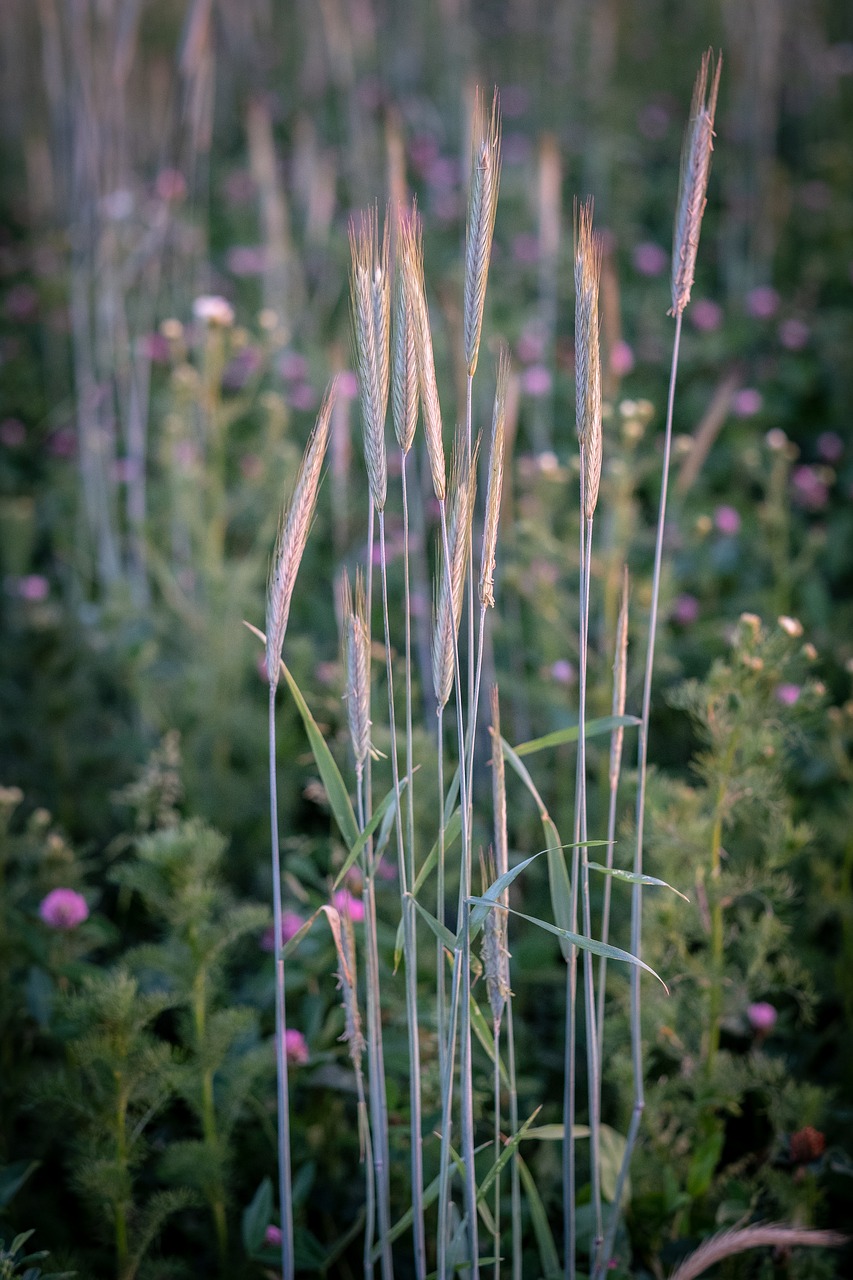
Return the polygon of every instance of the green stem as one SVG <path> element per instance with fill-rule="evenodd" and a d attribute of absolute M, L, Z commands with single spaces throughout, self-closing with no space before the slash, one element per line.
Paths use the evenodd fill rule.
<path fill-rule="evenodd" d="M 384 513 L 381 509 L 378 513 L 380 544 L 382 600 L 385 644 L 392 778 L 395 794 L 398 865 L 403 906 L 404 952 L 406 980 L 406 1006 L 410 1080 L 410 1125 L 414 1247 L 416 1277 L 421 1280 L 426 1277 L 426 1255 L 423 1194 L 423 1149 L 420 1079 L 420 1053 L 417 1022 L 417 990 L 415 913 L 414 900 L 408 892 L 409 882 L 401 808 L 399 767 L 397 753 L 396 726 L 388 601 Z"/>
<path fill-rule="evenodd" d="M 295 1273 L 293 1230 L 288 1077 L 285 1037 L 286 1024 L 284 963 L 282 941 L 282 900 L 277 799 L 275 711 L 275 686 L 270 683 L 268 717 L 272 871 L 273 891 L 276 1033 L 278 1151 L 280 1209 L 282 1238 L 281 1249 L 283 1280 L 293 1280 Z"/>
<path fill-rule="evenodd" d="M 720 1042 L 720 1024 L 723 1000 L 724 952 L 723 902 L 719 890 L 722 865 L 722 836 L 729 781 L 736 749 L 736 736 L 733 735 L 726 753 L 722 777 L 717 791 L 711 839 L 710 875 L 712 887 L 711 922 L 711 983 L 709 993 L 709 1030 L 707 1064 L 708 1077 L 712 1076 L 714 1065 Z"/>
<path fill-rule="evenodd" d="M 660 498 L 658 515 L 641 718 L 638 734 L 638 781 L 636 803 L 636 839 L 633 871 L 638 878 L 643 872 L 643 858 L 647 757 L 652 681 L 663 557 L 663 547 L 671 451 L 675 390 L 683 316 L 680 310 L 676 318 L 668 395 Z M 630 973 L 631 1011 L 630 1015 L 634 1090 L 634 1105 L 613 1201 L 614 1208 L 604 1242 L 592 1269 L 592 1280 L 603 1280 L 613 1249 L 624 1188 L 634 1147 L 645 1107 L 640 1010 L 640 968 L 632 964 Z M 631 953 L 641 959 L 642 925 L 642 885 L 637 878 L 632 885 L 631 908 Z"/>
<path fill-rule="evenodd" d="M 202 1126 L 204 1142 L 217 1169 L 215 1183 L 210 1192 L 210 1207 L 214 1222 L 218 1256 L 221 1267 L 224 1271 L 228 1248 L 224 1190 L 219 1168 L 219 1143 L 216 1119 L 214 1092 L 214 1072 L 210 1066 L 205 1065 L 202 1071 Z M 193 984 L 193 1013 L 195 1028 L 197 1052 L 200 1062 L 205 1060 L 204 1044 L 206 1029 L 207 1001 L 206 975 L 204 969 L 199 969 L 195 976 Z"/>
<path fill-rule="evenodd" d="M 123 1186 L 128 1174 L 127 1119 L 128 1091 L 121 1073 L 116 1071 L 116 1080 L 118 1088 L 116 1103 L 116 1161 L 119 1169 L 120 1197 L 116 1202 L 114 1213 L 116 1259 L 116 1274 L 120 1280 L 124 1276 L 128 1263 L 129 1256 L 127 1211 L 128 1205 Z"/>

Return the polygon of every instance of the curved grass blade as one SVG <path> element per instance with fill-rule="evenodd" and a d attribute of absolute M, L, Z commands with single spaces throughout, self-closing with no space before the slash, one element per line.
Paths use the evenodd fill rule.
<path fill-rule="evenodd" d="M 573 725 L 518 745 L 514 749 L 517 756 L 526 756 L 550 748 L 577 741 L 579 725 Z M 612 715 L 586 721 L 586 731 L 585 735 L 587 739 L 609 733 L 615 728 L 635 726 L 641 723 L 638 717 L 630 715 Z"/>
<path fill-rule="evenodd" d="M 338 889 L 346 875 L 361 854 L 369 840 L 382 822 L 394 802 L 396 789 L 392 788 L 376 808 L 370 820 L 356 842 L 351 848 L 334 882 L 334 889 Z M 400 792 L 401 796 L 408 779 L 402 778 L 400 784 Z M 388 843 L 386 835 L 384 843 Z M 392 808 L 392 821 L 394 813 Z"/>
<path fill-rule="evenodd" d="M 504 757 L 526 786 L 538 808 L 547 844 L 547 860 L 551 902 L 555 917 L 563 929 L 569 933 L 572 922 L 571 913 L 571 889 L 568 871 L 562 852 L 562 844 L 559 834 L 537 789 L 526 767 L 516 751 L 501 737 L 501 747 Z M 566 937 L 561 937 L 560 945 L 564 960 L 568 962 L 570 958 L 570 945 Z"/>
<path fill-rule="evenodd" d="M 504 910 L 537 926 L 557 936 L 566 938 L 570 944 L 599 956 L 605 956 L 610 959 L 623 961 L 644 970 L 657 979 L 669 995 L 669 990 L 665 983 L 655 971 L 643 961 L 625 951 L 610 944 L 605 944 L 601 942 L 559 927 L 546 921 L 525 914 L 500 904 L 488 903 L 489 908 Z M 469 901 L 474 904 L 484 902 L 480 897 L 472 897 Z"/>
<path fill-rule="evenodd" d="M 589 869 L 617 879 L 633 883 L 637 883 L 648 886 L 666 888 L 675 893 L 686 902 L 691 901 L 687 896 L 666 881 L 644 874 L 640 874 L 602 865 L 594 862 L 588 862 L 587 865 Z"/>
<path fill-rule="evenodd" d="M 562 1272 L 556 1247 L 545 1209 L 534 1180 L 524 1160 L 518 1154 L 517 1162 L 529 1206 L 532 1225 L 536 1239 L 543 1271 L 544 1280 L 561 1280 Z"/>
<path fill-rule="evenodd" d="M 346 786 L 332 755 L 295 680 L 282 660 L 280 665 L 304 724 L 315 760 L 334 816 L 347 847 L 351 848 L 359 840 L 359 832 L 354 812 Z M 266 645 L 265 633 L 244 620 L 244 625 Z"/>

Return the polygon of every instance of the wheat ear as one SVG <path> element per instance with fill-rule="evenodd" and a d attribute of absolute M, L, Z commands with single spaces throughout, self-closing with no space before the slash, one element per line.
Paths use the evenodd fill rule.
<path fill-rule="evenodd" d="M 441 412 L 435 370 L 434 357 L 425 290 L 421 221 L 414 208 L 409 216 L 400 222 L 400 255 L 402 271 L 406 278 L 406 286 L 412 305 L 418 375 L 427 448 L 434 491 L 438 501 L 443 502 L 446 495 L 446 481 Z"/>
<path fill-rule="evenodd" d="M 354 755 L 357 781 L 360 788 L 365 763 L 370 747 L 370 642 L 366 616 L 366 600 L 363 575 L 357 570 L 354 597 L 346 571 L 340 579 L 340 610 L 343 623 L 343 650 L 346 685 L 345 696 L 348 722 Z"/>
<path fill-rule="evenodd" d="M 330 420 L 336 393 L 336 379 L 328 387 L 302 459 L 291 502 L 282 518 L 273 556 L 268 591 L 266 617 L 266 661 L 268 678 L 274 692 L 279 678 L 279 666 L 296 576 L 304 551 L 315 507 L 323 461 L 328 441 Z"/>
<path fill-rule="evenodd" d="M 388 266 L 389 230 L 387 217 L 380 240 L 377 211 L 373 208 L 363 215 L 359 229 L 350 226 L 351 286 L 355 353 L 364 428 L 364 451 L 371 497 L 377 512 L 384 509 L 387 492 L 387 467 L 384 435 L 390 372 L 390 287 Z"/>
<path fill-rule="evenodd" d="M 707 1240 L 681 1263 L 671 1275 L 669 1280 L 694 1280 L 709 1268 L 726 1258 L 756 1247 L 788 1248 L 799 1246 L 822 1247 L 839 1247 L 847 1242 L 847 1238 L 838 1232 L 789 1227 L 779 1224 L 760 1224 L 753 1226 L 720 1232 Z"/>
<path fill-rule="evenodd" d="M 598 498 L 602 458 L 602 402 L 599 327 L 599 295 L 602 257 L 600 240 L 593 230 L 593 203 L 591 199 L 575 207 L 575 241 L 574 262 L 575 294 L 576 427 L 581 449 L 581 463 L 583 472 L 584 514 L 587 520 L 592 518 Z"/>
<path fill-rule="evenodd" d="M 451 463 L 451 507 L 448 540 L 449 575 L 445 570 L 443 549 L 437 582 L 432 651 L 432 664 L 434 688 L 437 702 L 440 707 L 446 706 L 452 692 L 454 673 L 454 632 L 458 632 L 463 600 L 468 537 L 473 517 L 476 449 L 471 469 L 468 465 L 466 444 L 460 432 L 455 443 Z"/>
<path fill-rule="evenodd" d="M 683 152 L 679 196 L 675 225 L 672 270 L 672 315 L 681 314 L 689 301 L 694 277 L 702 219 L 705 207 L 714 135 L 714 120 L 723 58 L 719 55 L 715 66 L 710 48 L 703 57 L 695 85 Z"/>
<path fill-rule="evenodd" d="M 495 89 L 490 114 L 487 114 L 482 94 L 478 89 L 474 113 L 472 171 L 468 210 L 464 299 L 464 335 L 467 372 L 470 379 L 476 371 L 499 187 L 501 162 L 500 152 L 501 130 L 498 94 Z"/>
<path fill-rule="evenodd" d="M 416 301 L 412 294 L 411 273 L 405 269 L 401 241 L 402 214 L 398 214 L 397 254 L 398 258 L 394 320 L 392 387 L 392 409 L 395 433 L 401 450 L 405 456 L 412 447 L 416 427 L 419 397 L 416 318 L 415 311 Z"/>

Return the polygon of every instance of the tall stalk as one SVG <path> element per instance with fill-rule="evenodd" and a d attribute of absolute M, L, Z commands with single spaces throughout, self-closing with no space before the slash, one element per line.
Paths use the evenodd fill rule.
<path fill-rule="evenodd" d="M 652 681 L 662 568 L 676 380 L 683 317 L 692 289 L 713 147 L 714 121 L 722 63 L 719 57 L 715 69 L 710 49 L 704 56 L 695 84 L 683 155 L 681 181 L 675 227 L 671 284 L 672 309 L 675 325 L 668 396 L 648 635 L 646 654 L 641 717 L 638 739 L 638 781 L 636 803 L 636 834 L 631 902 L 631 951 L 637 959 L 641 958 L 642 930 L 642 885 L 647 758 Z M 614 1212 L 593 1269 L 592 1280 L 602 1280 L 608 1265 L 618 1224 L 618 1211 L 645 1105 L 640 1014 L 640 969 L 632 964 L 630 978 L 630 1010 L 634 1104 L 614 1197 Z"/>

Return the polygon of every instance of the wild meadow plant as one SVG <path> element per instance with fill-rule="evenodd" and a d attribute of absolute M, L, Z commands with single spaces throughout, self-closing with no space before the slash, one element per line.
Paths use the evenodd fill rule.
<path fill-rule="evenodd" d="M 317 494 L 333 393 L 328 393 L 309 443 L 273 558 L 266 626 L 277 1015 L 281 1260 L 285 1280 L 296 1274 L 289 1135 L 284 963 L 312 923 L 284 945 L 275 761 L 275 699 L 280 670 L 296 700 L 346 851 L 334 888 L 357 867 L 363 891 L 364 990 L 357 988 L 353 922 L 335 900 L 323 908 L 335 938 L 350 1054 L 356 1078 L 361 1156 L 365 1171 L 363 1274 L 391 1280 L 397 1267 L 421 1280 L 489 1270 L 523 1276 L 522 1232 L 530 1220 L 544 1274 L 601 1278 L 611 1269 L 629 1169 L 645 1106 L 640 971 L 656 976 L 642 957 L 642 888 L 670 886 L 643 871 L 648 742 L 677 369 L 683 317 L 690 299 L 709 175 L 721 62 L 707 53 L 696 81 L 685 146 L 673 250 L 672 309 L 675 325 L 640 716 L 626 714 L 629 624 L 628 569 L 622 569 L 610 716 L 590 720 L 587 713 L 588 652 L 594 564 L 593 532 L 605 451 L 598 310 L 603 255 L 590 200 L 576 206 L 574 252 L 576 420 L 580 456 L 578 721 L 571 728 L 513 747 L 501 736 L 498 688 L 490 696 L 492 818 L 479 795 L 483 772 L 477 737 L 488 611 L 494 605 L 509 360 L 499 355 L 491 433 L 486 448 L 474 422 L 473 380 L 477 370 L 500 175 L 501 124 L 497 94 L 489 113 L 477 96 L 466 239 L 463 314 L 465 417 L 454 438 L 449 475 L 424 272 L 423 234 L 417 209 L 369 210 L 350 232 L 354 359 L 359 385 L 368 490 L 366 578 L 342 579 L 339 608 L 356 805 L 302 694 L 281 659 L 292 592 Z M 519 1115 L 508 922 L 515 915 L 558 937 L 566 967 L 563 1123 L 539 1128 Z M 414 822 L 418 772 L 413 751 L 409 504 L 423 497 L 408 481 L 419 408 L 423 421 L 427 467 L 438 515 L 431 662 L 438 782 L 432 847 L 427 853 Z M 400 900 L 396 959 L 403 964 L 407 1050 L 410 1207 L 392 1224 L 399 1181 L 389 1129 L 382 984 L 393 980 L 383 969 L 375 887 L 393 829 Z M 616 1139 L 601 1117 L 607 960 L 628 964 L 634 1102 L 627 1139 Z M 530 916 L 512 905 L 539 853 L 518 860 L 507 849 L 505 765 L 518 774 L 538 809 L 544 835 L 553 921 Z M 576 742 L 572 841 L 564 843 L 528 769 L 524 757 Z M 392 631 L 386 534 L 389 481 L 385 421 L 389 398 L 399 451 L 403 516 L 404 630 Z M 563 1259 L 561 1264 L 540 1190 L 519 1152 L 523 1140 L 562 1140 Z M 639 729 L 632 868 L 615 866 L 614 848 L 624 732 Z M 587 739 L 610 734 L 607 832 L 591 839 L 587 810 Z M 686 1279 L 733 1251 L 789 1239 L 780 1227 L 731 1234 L 705 1246 L 677 1273 Z M 722 960 L 721 900 L 715 894 L 707 1056 L 710 1070 L 719 1044 Z M 630 950 L 609 942 L 613 879 L 631 884 Z M 479 1124 L 480 1066 L 474 1062 L 475 1037 L 492 1066 L 492 1136 Z M 477 606 L 474 587 L 476 490 L 481 453 L 487 479 Z M 389 789 L 380 801 L 372 768 L 379 717 L 387 726 Z M 380 612 L 386 701 L 373 697 L 373 616 Z M 438 1068 L 437 1133 L 427 1132 L 422 1094 Z M 418 925 L 436 939 L 434 979 L 425 986 Z M 482 890 L 474 893 L 475 826 L 491 830 L 489 853 L 478 851 Z M 580 1039 L 586 1054 L 586 1125 L 580 1126 Z M 579 1186 L 578 1141 L 588 1142 L 588 1186 Z M 594 918 L 593 874 L 605 876 L 601 918 Z M 502 1215 L 502 1177 L 510 1166 L 509 1220 Z M 402 1261 L 391 1245 L 410 1234 L 412 1251 Z M 719 877 L 719 832 L 715 826 L 711 877 Z M 831 1243 L 830 1235 L 799 1233 L 797 1242 Z M 374 541 L 378 529 L 379 589 L 373 589 Z M 423 1054 L 427 1032 L 436 1037 L 436 1061 Z M 483 974 L 489 1017 L 474 988 Z M 455 920 L 446 895 L 455 882 L 458 892 Z M 448 857 L 459 841 L 458 869 L 449 874 Z M 604 863 L 589 859 L 595 845 L 605 846 Z M 508 1130 L 501 1114 L 505 1089 L 509 1098 Z M 433 874 L 435 911 L 425 903 Z M 473 952 L 482 932 L 482 962 Z M 577 988 L 584 1004 L 582 1038 Z M 397 282 L 390 282 L 393 244 Z M 366 1001 L 365 1032 L 358 1003 Z"/>

